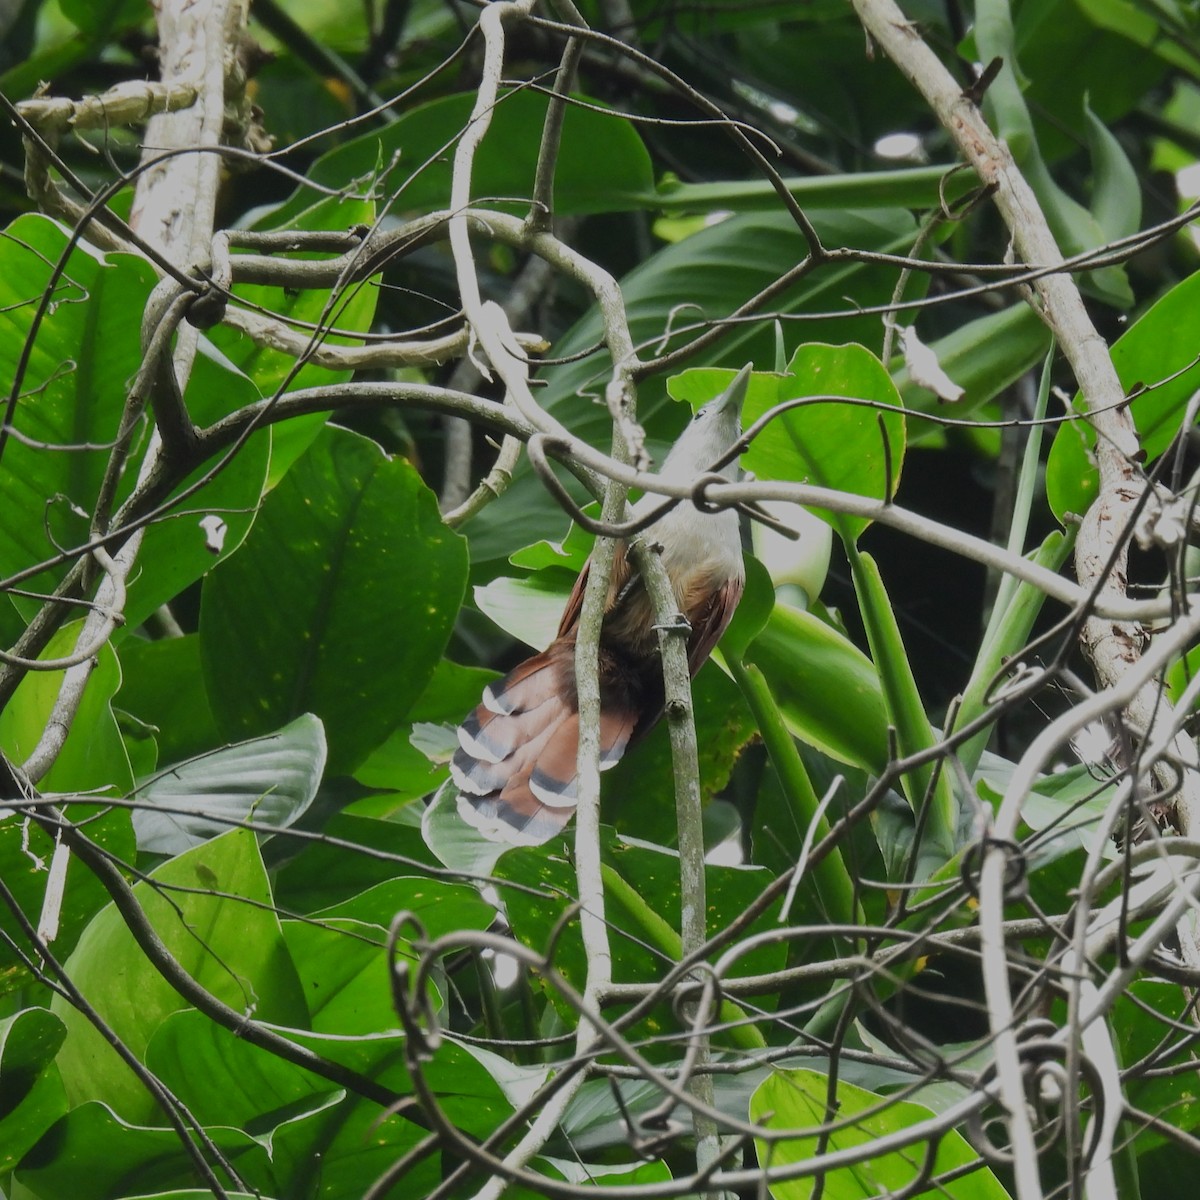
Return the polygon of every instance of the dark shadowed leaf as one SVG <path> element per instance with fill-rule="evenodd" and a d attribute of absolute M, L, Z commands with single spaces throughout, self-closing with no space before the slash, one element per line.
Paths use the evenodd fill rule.
<path fill-rule="evenodd" d="M 8 1173 L 50 1125 L 66 1112 L 66 1102 L 61 1083 L 51 1064 L 65 1036 L 65 1029 L 60 1019 L 45 1008 L 32 1007 L 24 1009 L 0 1021 L 0 1172 Z"/>
<path fill-rule="evenodd" d="M 346 431 L 329 426 L 268 497 L 255 529 L 242 550 L 205 581 L 201 612 L 201 652 L 210 700 L 220 730 L 233 740 L 274 730 L 304 712 L 314 712 L 325 725 L 331 773 L 349 773 L 389 735 L 424 689 L 440 658 L 462 598 L 467 566 L 465 542 L 442 523 L 433 496 L 407 461 L 387 458 L 374 443 Z"/>

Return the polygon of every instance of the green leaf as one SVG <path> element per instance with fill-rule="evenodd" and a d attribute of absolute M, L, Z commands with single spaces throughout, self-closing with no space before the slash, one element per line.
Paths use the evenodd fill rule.
<path fill-rule="evenodd" d="M 319 912 L 320 918 L 343 918 L 376 925 L 386 929 L 399 911 L 407 911 L 418 919 L 429 938 L 433 939 L 460 931 L 488 929 L 495 917 L 495 907 L 481 898 L 478 889 L 472 885 L 431 879 L 423 876 L 403 876 L 388 879 Z"/>
<path fill-rule="evenodd" d="M 1200 58 L 1187 40 L 1173 36 L 1164 36 L 1162 26 L 1151 10 L 1144 9 L 1128 0 L 1076 0 L 1080 8 L 1099 27 L 1117 34 L 1141 49 L 1186 72 L 1194 78 L 1200 78 Z M 1129 54 L 1127 50 L 1121 61 L 1122 67 L 1136 61 L 1138 56 Z"/>
<path fill-rule="evenodd" d="M 786 805 L 786 821 L 776 844 L 781 846 L 792 830 L 802 829 L 811 833 L 815 843 L 829 834 L 829 824 L 796 742 L 771 694 L 761 670 L 730 655 L 729 662 L 731 672 L 753 713 Z M 837 846 L 807 872 L 825 914 L 832 924 L 849 925 L 860 921 L 861 915 L 855 897 L 855 884 L 846 867 L 841 848 Z M 761 786 L 755 798 L 754 818 L 758 822 L 769 803 L 760 806 L 770 785 Z"/>
<path fill-rule="evenodd" d="M 815 1132 L 771 1141 L 756 1139 L 759 1163 L 768 1168 L 819 1160 L 819 1154 L 851 1150 L 933 1118 L 932 1111 L 910 1101 L 892 1100 L 839 1080 L 832 1115 L 829 1110 L 829 1078 L 811 1070 L 774 1072 L 755 1090 L 750 1103 L 750 1120 L 765 1123 L 772 1131 L 815 1130 L 831 1122 L 832 1128 L 826 1137 Z M 767 1185 L 775 1200 L 806 1200 L 815 1194 L 816 1180 L 822 1179 L 825 1200 L 869 1200 L 903 1191 L 918 1178 L 925 1155 L 924 1142 L 909 1148 L 876 1155 L 854 1165 Z M 951 1129 L 940 1134 L 933 1166 L 935 1176 L 976 1165 L 977 1169 L 937 1185 L 938 1194 L 956 1200 L 1009 1200 L 1006 1191 L 959 1131 Z"/>
<path fill-rule="evenodd" d="M 398 1018 L 393 1005 L 390 984 L 391 972 L 386 927 L 323 915 L 319 922 L 285 921 L 282 930 L 299 977 L 309 1001 L 312 1030 L 339 1036 L 364 1036 L 394 1030 Z M 406 959 L 412 966 L 416 956 L 402 941 L 395 946 L 395 961 Z M 438 1009 L 441 1004 L 431 997 L 431 1002 Z"/>
<path fill-rule="evenodd" d="M 1120 1061 L 1124 1063 L 1155 1061 L 1162 1069 L 1128 1080 L 1128 1102 L 1146 1112 L 1170 1113 L 1170 1128 L 1193 1134 L 1200 1125 L 1200 1098 L 1193 1069 L 1188 1064 L 1189 1054 L 1176 1045 L 1169 1050 L 1164 1048 L 1162 1040 L 1165 1021 L 1185 1019 L 1185 1004 L 1177 986 L 1165 980 L 1142 978 L 1132 981 L 1119 996 L 1110 1019 L 1110 1027 L 1118 1041 Z M 1152 1127 L 1139 1131 L 1138 1152 L 1170 1140 L 1162 1131 Z M 1156 1194 L 1146 1189 L 1143 1196 Z"/>
<path fill-rule="evenodd" d="M 876 499 L 889 499 L 888 488 L 895 489 L 903 460 L 906 426 L 903 413 L 879 411 L 868 403 L 845 405 L 823 400 L 786 411 L 761 432 L 743 456 L 743 465 L 760 479 L 805 482 Z M 846 397 L 900 408 L 900 397 L 886 369 L 872 353 L 859 345 L 833 346 L 812 344 L 798 348 L 789 364 L 789 375 L 779 380 L 777 397 L 772 403 L 752 392 L 747 398 L 743 420 L 747 426 L 775 403 L 806 396 Z M 847 542 L 855 542 L 870 522 L 864 519 L 812 508 L 813 514 L 829 522 Z"/>
<path fill-rule="evenodd" d="M 308 1012 L 273 909 L 271 892 L 253 834 L 238 830 L 205 843 L 163 865 L 145 882 L 135 885 L 134 894 L 155 932 L 182 967 L 216 998 L 265 1022 L 303 1026 Z M 168 1015 L 188 1006 L 148 960 L 116 909 L 110 905 L 91 922 L 67 964 L 72 978 L 96 1010 L 135 1055 L 142 1056 L 152 1036 Z M 100 1099 L 129 1121 L 161 1120 L 155 1102 L 88 1020 L 58 998 L 52 1008 L 64 1021 L 69 1033 L 57 1060 L 72 1105 Z"/>
<path fill-rule="evenodd" d="M 1173 441 L 1189 400 L 1200 385 L 1200 363 L 1196 363 L 1196 346 L 1200 338 L 1200 274 L 1192 274 L 1161 297 L 1111 348 L 1113 362 L 1127 395 L 1137 392 L 1129 406 L 1148 463 L 1154 462 Z M 1068 513 L 1084 514 L 1097 493 L 1098 479 L 1091 453 L 1095 443 L 1095 432 L 1085 418 L 1064 422 L 1052 443 L 1046 469 L 1046 491 L 1051 508 L 1061 522 Z M 1075 413 L 1083 413 L 1082 397 L 1077 395 L 1072 405 Z"/>
<path fill-rule="evenodd" d="M 146 13 L 141 0 L 59 0 L 63 14 L 76 25 L 86 37 L 97 40 L 114 37 L 119 30 L 135 27 L 145 21 Z"/>
<path fill-rule="evenodd" d="M 138 800 L 154 808 L 136 810 L 132 818 L 141 851 L 173 856 L 229 830 L 233 824 L 248 820 L 283 830 L 302 817 L 317 794 L 326 759 L 326 745 L 323 727 L 317 718 L 307 713 L 272 735 L 240 743 L 166 768 L 138 787 Z"/>
<path fill-rule="evenodd" d="M 491 875 L 498 860 L 510 847 L 505 844 L 487 838 L 459 815 L 457 805 L 457 788 L 451 779 L 447 779 L 423 812 L 421 827 L 424 840 L 439 862 L 448 869 L 469 876 L 485 877 Z"/>
<path fill-rule="evenodd" d="M 65 1029 L 61 1021 L 46 1008 L 30 1007 L 0 1020 L 0 1174 L 9 1172 L 53 1122 L 67 1110 L 61 1082 L 51 1064 L 65 1036 Z"/>
<path fill-rule="evenodd" d="M 872 556 L 854 551 L 850 556 L 854 587 L 874 663 L 878 668 L 889 725 L 895 728 L 900 756 L 907 758 L 931 749 L 940 736 L 932 728 L 898 624 L 880 572 Z M 923 804 L 930 805 L 922 849 L 923 878 L 954 856 L 958 823 L 958 805 L 951 786 L 950 773 L 927 763 L 903 775 L 903 783 L 914 812 L 920 812 Z"/>
<path fill-rule="evenodd" d="M 1052 163 L 1076 153 L 1087 134 L 1085 100 L 1093 106 L 1097 117 L 1110 126 L 1137 107 L 1168 71 L 1166 62 L 1152 53 L 1131 52 L 1129 40 L 1095 17 L 1111 0 L 1042 0 L 1038 3 L 1016 5 L 1015 19 L 1018 54 L 1028 80 L 1024 91 L 1032 112 L 1042 154 Z M 1151 39 L 1164 49 L 1182 49 L 1174 38 L 1158 30 Z M 1155 19 L 1141 13 L 1152 28 Z"/>
<path fill-rule="evenodd" d="M 652 910 L 677 938 L 681 905 L 678 855 L 662 847 L 622 840 L 602 832 L 604 860 L 638 897 L 638 912 L 632 913 L 614 899 L 605 916 L 610 927 L 614 978 L 629 982 L 659 980 L 670 957 L 647 942 L 642 909 Z M 497 878 L 525 885 L 525 889 L 499 888 L 515 936 L 525 946 L 544 952 L 576 889 L 573 866 L 552 847 L 533 849 L 518 847 L 505 854 L 494 870 Z M 706 865 L 707 925 L 714 932 L 745 912 L 769 880 L 769 872 L 759 868 Z M 555 945 L 554 965 L 576 988 L 582 987 L 587 967 L 576 918 L 569 922 Z M 739 960 L 736 974 L 753 974 L 780 969 L 787 955 L 783 941 L 767 940 Z M 748 933 L 778 929 L 777 903 L 752 924 Z M 566 1019 L 574 1022 L 578 1016 L 548 988 L 549 997 Z M 667 1017 L 663 1013 L 641 1028 L 653 1033 Z"/>
<path fill-rule="evenodd" d="M 418 723 L 457 724 L 478 702 L 486 685 L 499 677 L 498 671 L 464 666 L 443 658 L 438 664 L 426 689 L 411 707 L 407 719 L 354 771 L 354 778 L 364 786 L 389 792 L 396 798 L 414 799 L 435 790 L 441 780 L 441 768 L 433 763 L 413 742 L 414 728 Z"/>
<path fill-rule="evenodd" d="M 296 330 L 333 328 L 350 333 L 369 331 L 374 319 L 379 291 L 378 276 L 336 291 L 314 288 L 290 288 L 253 284 L 236 284 L 233 295 L 245 305 L 265 312 Z M 266 395 L 347 381 L 354 373 L 349 370 L 334 370 L 309 362 L 298 364 L 295 356 L 258 343 L 243 332 L 221 324 L 209 332 L 213 341 Z M 306 231 L 339 231 L 372 225 L 377 215 L 375 202 L 338 195 L 319 198 L 283 227 L 299 227 Z M 285 462 L 272 461 L 272 479 L 277 482 L 319 431 L 325 419 L 319 414 L 284 423 L 274 431 L 281 444 L 273 457 L 278 460 L 281 448 Z M 325 333 L 322 343 L 332 346 L 361 345 L 361 339 Z M 288 258 L 300 261 L 329 257 L 312 253 L 295 253 Z"/>
<path fill-rule="evenodd" d="M 929 208 L 959 200 L 977 185 L 970 172 L 954 171 L 951 165 L 934 165 L 878 171 L 787 177 L 783 180 L 788 191 L 808 210 L 891 208 Z M 764 179 L 684 182 L 668 179 L 659 182 L 655 205 L 645 206 L 687 212 L 733 209 L 739 213 L 778 208 L 779 196 L 773 181 Z"/>
<path fill-rule="evenodd" d="M 358 895 L 375 884 L 425 867 L 438 865 L 423 840 L 419 826 L 392 821 L 339 813 L 325 825 L 323 840 L 311 843 L 280 869 L 276 887 L 276 897 L 280 907 L 289 911 L 307 914 L 332 906 Z"/>
<path fill-rule="evenodd" d="M 554 542 L 544 539 L 517 550 L 508 558 L 512 565 L 533 571 L 555 567 L 577 574 L 583 567 L 591 553 L 594 537 L 572 521 L 562 542 Z M 599 517 L 600 506 L 593 504 L 584 509 L 592 516 Z"/>
<path fill-rule="evenodd" d="M 168 1190 L 135 1196 L 131 1194 L 123 1197 L 123 1200 L 211 1200 L 212 1194 L 211 1189 L 181 1188 L 174 1188 Z M 265 1194 L 261 1193 L 256 1194 L 226 1189 L 224 1193 L 228 1200 L 266 1200 Z"/>
<path fill-rule="evenodd" d="M 147 1050 L 148 1061 L 161 1078 L 205 1125 L 238 1125 L 271 1153 L 272 1186 L 268 1194 L 280 1197 L 303 1195 L 315 1177 L 321 1178 L 322 1194 L 359 1197 L 384 1169 L 379 1159 L 400 1156 L 423 1132 L 400 1118 L 382 1119 L 378 1105 L 354 1097 L 213 1024 L 194 1011 L 182 1011 L 166 1019 Z M 403 1072 L 389 1068 L 400 1046 L 396 1039 L 341 1038 L 339 1044 L 367 1051 L 370 1057 L 352 1064 L 398 1090 L 411 1091 L 411 1083 Z M 419 1195 L 435 1182 L 419 1166 L 406 1182 L 425 1181 Z M 369 1153 L 375 1157 L 356 1167 L 354 1155 Z M 330 1042 L 313 1047 L 324 1055 Z M 334 1142 L 343 1148 L 336 1154 L 330 1150 Z"/>
<path fill-rule="evenodd" d="M 775 606 L 775 591 L 767 569 L 757 557 L 746 555 L 744 561 L 746 575 L 743 596 L 726 631 L 719 644 L 721 655 L 740 659 L 745 653 L 748 646 L 763 630 Z"/>
<path fill-rule="evenodd" d="M 1004 64 L 986 93 L 985 110 L 995 118 L 997 133 L 1008 145 L 1042 207 L 1046 220 L 1064 254 L 1072 255 L 1103 246 L 1106 234 L 1092 214 L 1058 184 L 1046 164 L 1028 106 L 1019 84 L 1024 78 L 1018 65 L 1010 0 L 979 0 L 974 33 L 980 61 L 987 63 L 999 57 Z M 1109 303 L 1128 308 L 1134 299 L 1123 267 L 1111 266 L 1086 274 L 1084 284 Z"/>
<path fill-rule="evenodd" d="M 325 1123 L 291 1123 L 280 1128 L 273 1140 L 275 1153 L 296 1184 L 282 1195 L 300 1195 L 318 1178 L 322 1181 L 321 1194 L 348 1200 L 361 1198 L 384 1173 L 428 1136 L 426 1130 L 396 1114 L 381 1115 L 377 1105 L 357 1104 L 331 1114 Z M 438 1155 L 422 1157 L 405 1176 L 399 1189 L 392 1189 L 391 1195 L 428 1196 L 441 1180 Z M 462 1106 L 446 1104 L 448 1118 L 466 1130 L 472 1122 L 462 1119 Z M 506 1109 L 497 1118 L 475 1100 L 475 1109 L 496 1122 L 509 1114 Z M 475 1137 L 486 1137 L 486 1131 L 479 1131 Z"/>
<path fill-rule="evenodd" d="M 122 684 L 115 701 L 118 710 L 128 713 L 154 730 L 162 760 L 169 762 L 181 761 L 221 744 L 204 687 L 198 633 L 150 641 L 138 637 L 127 637 L 120 646 Z"/>
<path fill-rule="evenodd" d="M 832 757 L 878 774 L 887 763 L 887 721 L 878 672 L 870 660 L 844 636 L 811 613 L 777 604 L 766 625 L 744 653 L 744 660 L 760 668 L 792 734 Z"/>
<path fill-rule="evenodd" d="M 536 650 L 544 649 L 554 639 L 573 580 L 572 575 L 550 568 L 524 578 L 502 576 L 474 589 L 476 606 L 503 630 Z"/>
<path fill-rule="evenodd" d="M 474 887 L 421 878 L 390 879 L 316 914 L 314 920 L 284 922 L 283 932 L 309 1002 L 313 1031 L 339 1035 L 369 1035 L 394 1030 L 397 1020 L 390 982 L 387 930 L 398 912 L 412 913 L 431 939 L 462 930 L 487 930 L 496 916 L 494 908 L 482 901 Z M 402 940 L 395 952 L 415 962 L 415 955 Z M 431 993 L 430 1002 L 440 1009 L 442 1001 Z"/>
<path fill-rule="evenodd" d="M 407 461 L 388 459 L 371 441 L 329 426 L 265 501 L 257 525 L 241 551 L 206 579 L 201 604 L 201 652 L 209 696 L 219 728 L 231 740 L 268 732 L 309 711 L 323 720 L 329 745 L 329 772 L 351 773 L 394 729 L 431 678 L 457 614 L 466 578 L 466 544 L 443 525 L 433 496 Z"/>
<path fill-rule="evenodd" d="M 313 182 L 342 190 L 353 180 L 365 191 L 380 189 L 401 212 L 422 212 L 449 207 L 452 149 L 470 121 L 474 92 L 440 98 L 408 109 L 396 122 L 353 139 L 318 159 L 307 175 Z M 651 161 L 633 125 L 618 113 L 600 110 L 591 99 L 587 108 L 569 104 L 565 114 L 561 145 L 555 171 L 554 206 L 559 215 L 620 211 L 637 205 L 636 198 L 654 194 Z M 491 125 L 476 156 L 472 176 L 472 200 L 523 213 L 528 207 L 547 104 L 546 97 L 528 90 L 503 93 L 493 111 Z M 304 209 L 312 193 L 302 187 L 271 219 L 274 225 L 288 222 Z"/>
<path fill-rule="evenodd" d="M 331 1099 L 343 1099 L 345 1094 L 328 1082 L 219 1026 L 194 1009 L 183 1009 L 165 1018 L 146 1047 L 147 1065 L 181 1098 L 198 1121 L 207 1126 L 227 1125 L 251 1131 L 269 1146 L 269 1139 L 263 1138 L 285 1120 L 322 1109 Z"/>
<path fill-rule="evenodd" d="M 317 1178 L 322 1182 L 319 1194 L 350 1200 L 364 1196 L 376 1181 L 428 1135 L 426 1130 L 398 1115 L 381 1113 L 377 1105 L 364 1103 L 343 1104 L 324 1117 L 282 1125 L 273 1137 L 273 1149 L 281 1170 L 294 1182 L 281 1196 L 303 1195 Z M 408 1194 L 417 1197 L 429 1195 L 441 1180 L 438 1155 L 423 1157 L 406 1173 L 400 1189 L 392 1188 L 391 1196 Z M 445 1106 L 452 1122 L 458 1123 L 461 1107 L 452 1104 Z M 465 1129 L 470 1121 L 459 1124 Z"/>
<path fill-rule="evenodd" d="M 613 768 L 604 772 L 602 786 L 604 818 L 624 834 L 672 846 L 677 838 L 674 772 L 668 724 L 662 721 Z M 754 720 L 734 683 L 714 663 L 706 663 L 691 682 L 702 800 L 706 803 L 725 787 L 736 759 L 755 731 Z"/>
<path fill-rule="evenodd" d="M 0 474 L 0 505 L 13 516 L 0 526 L 0 576 L 8 576 L 57 555 L 59 548 L 82 544 L 90 538 L 90 519 L 125 404 L 127 388 L 142 362 L 138 319 L 156 278 L 143 258 L 76 247 L 70 254 L 51 307 L 37 329 L 13 426 L 36 443 L 30 446 L 11 438 L 4 451 L 4 470 Z M 256 438 L 178 510 L 155 522 L 147 532 L 138 566 L 129 579 L 125 618 L 130 629 L 239 546 L 253 520 L 266 475 L 268 438 Z M 0 378 L 11 382 L 31 328 L 37 298 L 68 241 L 63 229 L 43 217 L 25 216 L 14 222 L 8 238 L 0 240 Z M 185 397 L 191 416 L 200 425 L 261 397 L 250 382 L 216 359 L 203 341 Z M 215 554 L 209 549 L 199 520 L 209 512 L 220 512 L 228 527 L 223 550 Z M 28 588 L 48 591 L 66 571 L 60 564 L 27 581 Z M 136 453 L 126 468 L 117 496 L 126 499 L 133 486 L 139 459 Z M 36 602 L 18 598 L 18 608 L 30 615 Z M 199 470 L 185 486 L 201 478 Z"/>
<path fill-rule="evenodd" d="M 92 1200 L 123 1200 L 127 1197 L 165 1192 L 195 1184 L 195 1165 L 173 1128 L 139 1127 L 126 1121 L 101 1102 L 83 1103 L 61 1120 L 23 1162 L 15 1177 L 34 1196 L 85 1196 Z M 248 1133 L 232 1128 L 210 1125 L 206 1132 L 247 1182 L 272 1195 L 274 1182 L 267 1153 Z"/>
<path fill-rule="evenodd" d="M 96 664 L 86 682 L 81 700 L 63 746 L 50 770 L 39 783 L 43 791 L 76 792 L 104 791 L 125 796 L 134 783 L 128 758 L 110 703 L 120 686 L 120 668 L 111 645 L 106 643 L 95 653 Z M 23 763 L 41 741 L 67 672 L 63 671 L 31 671 L 22 679 L 11 700 L 0 713 L 0 748 L 17 765 Z M 84 622 L 80 621 L 65 626 L 54 635 L 42 656 L 43 660 L 73 655 Z"/>
<path fill-rule="evenodd" d="M 0 1103 L 0 1115 L 7 1116 L 28 1091 L 32 1083 L 52 1062 L 66 1035 L 66 1030 L 59 1018 L 46 1008 L 29 1007 L 0 1020 L 0 1076 L 4 1081 L 3 1099 Z"/>
<path fill-rule="evenodd" d="M 595 1188 L 599 1196 L 605 1187 L 634 1187 L 668 1182 L 672 1177 L 665 1161 L 659 1160 L 630 1164 L 601 1164 L 541 1155 L 533 1160 L 533 1167 L 551 1179 L 562 1180 L 582 1187 Z"/>
<path fill-rule="evenodd" d="M 1142 212 L 1141 188 L 1137 174 L 1121 144 L 1104 121 L 1095 115 L 1085 97 L 1084 106 L 1094 177 L 1091 212 L 1106 239 L 1114 241 L 1132 235 L 1140 228 Z"/>
<path fill-rule="evenodd" d="M 1016 659 L 1025 646 L 1046 598 L 1043 591 L 1023 581 L 1009 592 L 1006 607 L 996 614 L 991 638 L 980 647 L 955 718 L 955 726 L 964 729 L 987 709 L 987 698 L 1006 663 Z M 1029 556 L 1038 565 L 1057 571 L 1067 556 L 1074 540 L 1055 529 L 1044 540 L 1041 546 Z M 984 728 L 957 749 L 960 758 L 969 774 L 973 770 L 991 734 L 991 728 Z"/>
<path fill-rule="evenodd" d="M 6 445 L 0 479 L 0 505 L 8 516 L 0 525 L 0 578 L 57 555 L 59 547 L 87 541 L 89 517 L 122 414 L 127 384 L 142 362 L 138 319 L 157 277 L 147 260 L 128 255 L 106 255 L 79 246 L 72 251 L 47 314 L 37 329 L 12 424 L 35 443 L 29 446 L 11 437 Z M 47 285 L 52 267 L 68 245 L 65 231 L 47 218 L 27 214 L 16 220 L 0 243 L 0 374 L 6 396 L 31 329 L 38 296 Z M 65 569 L 58 565 L 24 584 L 32 590 L 50 591 Z M 28 613 L 33 603 L 26 599 L 18 603 Z M 82 442 L 98 448 L 82 450 L 75 447 Z"/>

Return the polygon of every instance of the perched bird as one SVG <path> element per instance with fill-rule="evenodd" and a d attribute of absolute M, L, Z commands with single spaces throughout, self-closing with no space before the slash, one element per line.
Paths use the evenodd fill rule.
<path fill-rule="evenodd" d="M 541 844 L 562 831 L 577 805 L 578 704 L 574 665 L 576 642 L 589 559 L 572 589 L 554 642 L 484 690 L 482 701 L 458 728 L 458 748 L 450 765 L 461 816 L 493 840 L 525 845 Z M 664 691 L 655 616 L 649 597 L 622 541 L 617 548 L 599 644 L 600 769 L 615 766 L 627 747 L 655 724 L 664 709 Z M 644 537 L 659 548 L 680 609 L 689 624 L 688 659 L 694 677 L 728 625 L 745 587 L 738 515 L 733 509 L 709 513 L 684 500 L 649 526 Z M 740 437 L 740 413 L 751 372 L 747 365 L 720 396 L 700 409 L 666 458 L 660 475 L 671 482 L 690 482 L 708 470 Z M 662 504 L 662 496 L 647 493 L 633 508 L 637 516 Z M 737 459 L 719 470 L 724 479 L 736 480 Z"/>

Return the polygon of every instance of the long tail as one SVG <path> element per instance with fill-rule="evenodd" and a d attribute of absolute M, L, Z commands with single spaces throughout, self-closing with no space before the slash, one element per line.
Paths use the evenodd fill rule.
<path fill-rule="evenodd" d="M 451 776 L 459 789 L 458 808 L 462 817 L 492 840 L 528 845 L 542 844 L 557 835 L 570 819 L 577 805 L 577 769 L 579 725 L 573 666 L 574 641 L 561 637 L 545 651 L 521 663 L 503 680 L 485 689 L 482 701 L 458 729 L 459 746 L 451 763 Z M 629 708 L 603 711 L 600 722 L 601 770 L 619 761 L 637 724 L 637 713 Z"/>

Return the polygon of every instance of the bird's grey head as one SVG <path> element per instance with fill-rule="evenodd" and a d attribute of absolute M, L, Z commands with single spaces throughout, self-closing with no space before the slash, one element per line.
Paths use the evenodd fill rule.
<path fill-rule="evenodd" d="M 711 469 L 716 460 L 736 442 L 741 432 L 741 410 L 747 391 L 752 365 L 747 363 L 721 394 L 698 410 L 689 425 L 679 437 L 664 463 L 660 473 L 665 477 L 687 479 Z M 720 469 L 720 475 L 732 481 L 737 479 L 737 458 Z"/>

